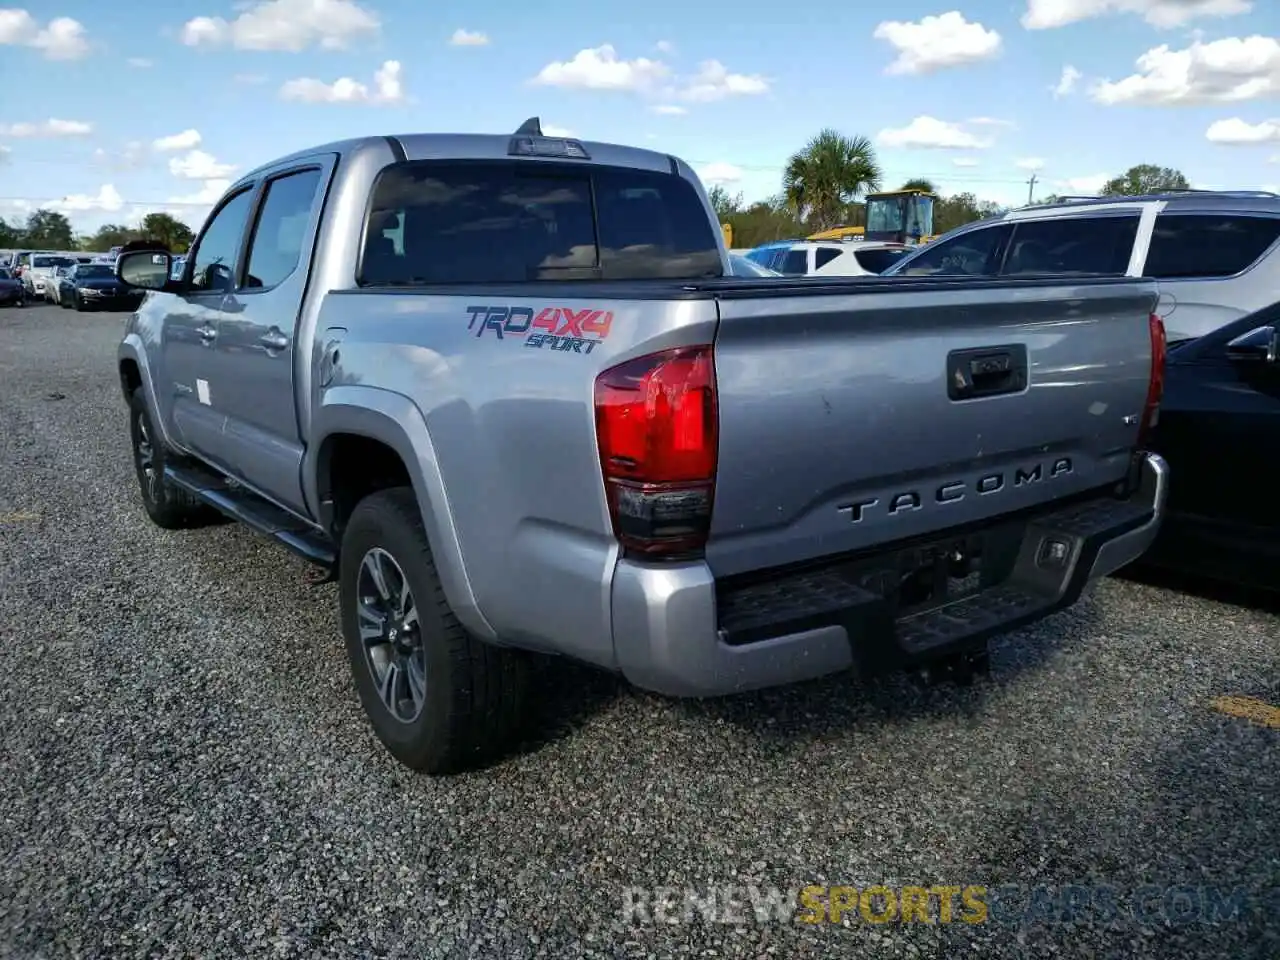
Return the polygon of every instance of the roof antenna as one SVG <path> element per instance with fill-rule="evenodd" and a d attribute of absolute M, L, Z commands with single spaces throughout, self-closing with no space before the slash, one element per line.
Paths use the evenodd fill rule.
<path fill-rule="evenodd" d="M 539 118 L 535 116 L 528 119 L 519 127 L 515 133 L 518 136 L 527 136 L 542 137 L 542 133 Z"/>

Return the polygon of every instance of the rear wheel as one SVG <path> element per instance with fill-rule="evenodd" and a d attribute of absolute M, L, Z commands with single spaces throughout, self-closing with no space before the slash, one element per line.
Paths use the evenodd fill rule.
<path fill-rule="evenodd" d="M 460 624 L 448 606 L 428 543 L 416 497 L 409 488 L 396 488 L 371 495 L 357 505 L 342 538 L 339 577 L 342 627 L 358 694 L 377 736 L 395 758 L 410 768 L 436 774 L 461 771 L 500 754 L 513 743 L 523 711 L 527 680 L 526 655 L 477 640 Z"/>
<path fill-rule="evenodd" d="M 193 526 L 210 517 L 212 511 L 193 496 L 165 479 L 164 468 L 168 455 L 160 438 L 156 431 L 142 390 L 138 388 L 130 397 L 130 415 L 131 437 L 135 469 L 145 510 L 152 521 L 161 528 L 172 529 Z"/>

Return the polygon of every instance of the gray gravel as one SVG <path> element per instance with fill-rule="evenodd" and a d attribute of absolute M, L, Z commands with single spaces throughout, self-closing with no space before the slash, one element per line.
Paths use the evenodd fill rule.
<path fill-rule="evenodd" d="M 339 639 L 333 586 L 311 587 L 304 564 L 233 524 L 175 534 L 150 527 L 137 502 L 113 357 L 122 317 L 40 309 L 0 311 L 0 730 L 0 954 L 6 956 L 769 957 L 1280 957 L 1280 732 L 1211 713 L 1206 701 L 1226 692 L 1280 699 L 1280 615 L 1115 579 L 1076 609 L 997 643 L 993 678 L 970 689 L 924 688 L 904 677 L 860 687 L 842 679 L 712 703 L 680 703 L 640 694 L 600 674 L 562 664 L 545 669 L 546 705 L 522 754 L 482 772 L 436 781 L 399 769 L 375 742 L 358 708 Z M 1144 885 L 1240 885 L 1248 895 L 1236 919 L 1214 925 L 1121 915 L 1109 925 L 1090 912 L 1072 922 L 1019 922 L 1008 905 L 985 924 L 811 926 L 773 921 L 623 924 L 623 888 L 751 885 L 793 888 L 809 884 L 1106 884 L 1125 908 Z"/>

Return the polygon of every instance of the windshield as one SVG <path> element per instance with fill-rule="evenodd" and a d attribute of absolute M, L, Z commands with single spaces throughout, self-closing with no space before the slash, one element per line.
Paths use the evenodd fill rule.
<path fill-rule="evenodd" d="M 69 257 L 53 256 L 33 256 L 31 262 L 32 269 L 39 268 L 47 268 L 73 265 L 75 261 Z"/>
<path fill-rule="evenodd" d="M 89 279 L 114 278 L 114 271 L 112 267 L 105 264 L 81 264 L 76 271 L 76 277 L 80 279 L 91 278 Z"/>
<path fill-rule="evenodd" d="M 866 232 L 900 232 L 903 228 L 903 197 L 891 197 L 887 198 L 868 199 L 867 204 L 867 215 Z"/>

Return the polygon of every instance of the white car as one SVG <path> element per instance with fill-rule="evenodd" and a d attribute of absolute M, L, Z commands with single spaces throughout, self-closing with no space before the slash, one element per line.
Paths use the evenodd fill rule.
<path fill-rule="evenodd" d="M 874 276 L 879 274 L 913 249 L 903 244 L 889 242 L 856 240 L 852 241 L 785 241 L 761 246 L 745 254 L 748 260 L 787 276 Z"/>
<path fill-rule="evenodd" d="M 62 280 L 68 276 L 74 268 L 73 266 L 58 266 L 45 285 L 45 297 L 51 304 L 61 305 L 61 298 Z"/>
<path fill-rule="evenodd" d="M 30 259 L 30 265 L 23 271 L 22 278 L 28 298 L 49 299 L 48 293 L 54 272 L 60 267 L 69 267 L 75 264 L 74 257 L 52 254 L 33 254 Z"/>

